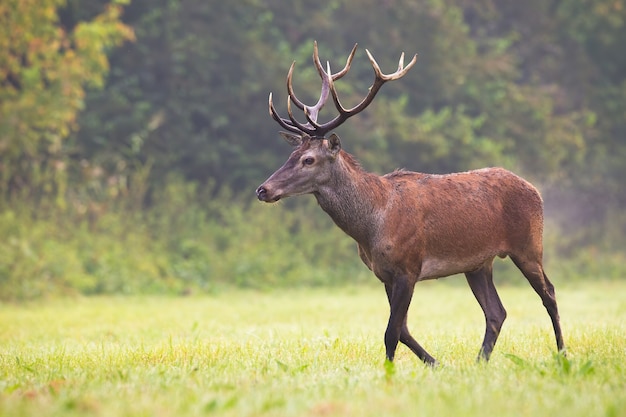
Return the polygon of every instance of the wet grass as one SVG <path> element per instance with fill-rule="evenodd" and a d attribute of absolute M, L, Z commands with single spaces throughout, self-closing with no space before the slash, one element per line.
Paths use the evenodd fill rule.
<path fill-rule="evenodd" d="M 419 342 L 443 364 L 434 370 L 421 364 L 406 348 L 400 345 L 394 366 L 384 366 L 383 334 L 389 310 L 382 287 L 286 290 L 272 292 L 230 291 L 202 297 L 112 297 L 53 300 L 39 303 L 0 306 L 0 416 L 346 416 L 413 416 L 417 415 L 502 416 L 626 416 L 626 282 L 556 288 L 569 356 L 557 355 L 549 318 L 535 293 L 528 287 L 503 287 L 500 292 L 509 315 L 489 365 L 474 363 L 484 330 L 483 315 L 467 287 L 436 282 L 419 284 L 411 307 L 409 325 Z"/>

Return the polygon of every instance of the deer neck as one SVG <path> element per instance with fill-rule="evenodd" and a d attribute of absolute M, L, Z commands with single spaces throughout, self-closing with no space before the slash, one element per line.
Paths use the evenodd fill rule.
<path fill-rule="evenodd" d="M 351 155 L 341 151 L 335 163 L 331 179 L 328 183 L 320 187 L 314 194 L 320 206 L 344 232 L 361 244 L 368 242 L 372 237 L 373 230 L 375 231 L 385 205 L 387 191 L 378 175 L 367 172 L 361 168 Z"/>

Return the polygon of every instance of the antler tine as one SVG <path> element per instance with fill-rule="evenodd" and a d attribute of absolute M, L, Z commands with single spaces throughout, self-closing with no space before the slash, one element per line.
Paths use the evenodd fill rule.
<path fill-rule="evenodd" d="M 301 130 L 297 127 L 293 125 L 287 120 L 280 117 L 277 113 L 273 103 L 272 97 L 272 93 L 270 93 L 268 103 L 269 101 L 269 112 L 273 119 L 278 122 L 280 126 L 289 131 L 296 133 L 301 133 Z"/>
<path fill-rule="evenodd" d="M 416 62 L 417 58 L 417 54 L 416 53 L 412 59 L 406 67 L 404 67 L 404 51 L 400 57 L 397 71 L 391 74 L 383 74 L 379 66 L 374 58 L 370 52 L 366 48 L 366 52 L 376 74 L 376 78 L 379 78 L 385 81 L 389 81 L 398 79 L 404 76 L 411 68 Z"/>
<path fill-rule="evenodd" d="M 319 58 L 319 49 L 316 41 L 314 41 L 314 47 L 313 60 L 322 81 L 322 85 L 319 99 L 314 106 L 307 106 L 296 97 L 293 91 L 292 82 L 292 75 L 295 63 L 291 67 L 288 76 L 288 90 L 294 104 L 306 113 L 305 115 L 310 125 L 318 129 L 320 126 L 317 122 L 319 112 L 327 102 L 330 90 L 328 77 L 329 73 L 324 72 L 324 71 Z M 342 70 L 337 73 L 330 76 L 333 81 L 341 78 L 348 73 L 353 59 L 355 55 L 358 44 L 355 44 L 350 53 L 347 59 L 346 64 Z"/>
<path fill-rule="evenodd" d="M 341 78 L 347 74 L 350 69 L 352 61 L 355 55 L 359 43 L 355 43 L 346 61 L 344 68 L 340 71 L 332 75 L 333 81 Z M 322 79 L 326 78 L 325 77 L 325 73 L 322 65 L 319 58 L 317 43 L 318 42 L 314 41 L 314 50 L 313 59 L 319 74 Z"/>
<path fill-rule="evenodd" d="M 293 61 L 290 67 L 287 77 L 287 84 L 288 94 L 292 99 L 292 100 L 296 106 L 302 110 L 304 110 L 305 104 L 300 101 L 295 95 L 294 91 L 293 90 L 292 83 L 293 71 L 295 67 L 295 61 Z"/>
<path fill-rule="evenodd" d="M 305 116 L 310 125 L 316 130 L 317 130 L 322 126 L 317 123 L 317 118 L 319 111 L 319 109 L 311 109 L 307 106 L 304 110 L 304 112 Z M 326 92 L 326 100 L 328 97 L 328 89 Z M 312 111 L 314 110 L 315 112 Z"/>
<path fill-rule="evenodd" d="M 318 72 L 322 81 L 322 85 L 319 100 L 313 107 L 305 106 L 305 108 L 300 107 L 305 113 L 305 115 L 309 121 L 313 126 L 317 126 L 317 119 L 319 112 L 323 107 L 328 100 L 329 92 L 329 84 L 327 75 L 324 71 L 319 69 L 318 63 L 319 59 L 317 52 L 317 44 L 315 41 L 314 46 L 314 59 L 315 63 L 318 68 Z"/>
<path fill-rule="evenodd" d="M 298 122 L 289 110 L 289 118 L 293 127 L 306 129 L 307 132 L 315 129 L 319 129 L 320 125 L 316 122 L 320 111 L 328 100 L 330 91 L 329 80 L 334 80 L 339 79 L 345 75 L 349 70 L 357 48 L 358 44 L 355 44 L 347 59 L 345 67 L 337 73 L 330 76 L 323 69 L 319 57 L 318 43 L 314 40 L 314 48 L 313 59 L 322 80 L 322 85 L 319 99 L 314 106 L 308 106 L 298 99 L 293 89 L 293 74 L 295 66 L 295 61 L 291 64 L 287 77 L 287 82 L 288 96 L 291 102 L 304 111 L 308 123 L 313 129 Z M 283 118 L 283 122 L 287 122 Z"/>
<path fill-rule="evenodd" d="M 399 57 L 398 70 L 396 71 L 401 71 L 403 69 L 404 65 L 404 56 L 405 56 L 404 52 L 402 52 L 400 58 Z"/>
<path fill-rule="evenodd" d="M 332 77 L 329 78 L 331 94 L 336 108 L 340 114 L 330 121 L 320 126 L 318 135 L 323 134 L 339 126 L 349 118 L 363 111 L 373 100 L 375 96 L 385 82 L 398 79 L 405 75 L 415 63 L 417 58 L 417 53 L 405 68 L 404 66 L 404 52 L 400 57 L 398 70 L 391 74 L 383 74 L 378 64 L 370 52 L 366 49 L 367 54 L 375 73 L 375 79 L 366 97 L 357 105 L 350 109 L 345 109 L 340 103 L 336 89 L 334 85 Z M 330 65 L 328 65 L 328 73 L 330 73 Z"/>
<path fill-rule="evenodd" d="M 330 86 L 331 94 L 333 98 L 333 101 L 337 110 L 339 111 L 340 115 L 335 118 L 334 120 L 339 118 L 340 116 L 348 113 L 349 111 L 344 108 L 341 104 L 338 97 L 338 93 L 337 92 L 333 81 L 331 77 L 327 77 L 330 79 Z M 330 64 L 331 63 L 327 62 L 327 70 L 330 75 Z M 328 123 L 326 124 L 328 124 L 332 122 L 332 121 Z"/>
<path fill-rule="evenodd" d="M 312 128 L 297 121 L 293 115 L 291 107 L 291 103 L 292 101 L 291 96 L 288 96 L 287 101 L 287 110 L 289 118 L 294 127 L 296 127 L 302 132 L 304 132 L 313 135 L 315 134 L 316 130 L 315 128 Z M 305 110 L 305 115 L 307 112 L 307 110 Z M 308 115 L 306 119 L 309 119 Z"/>

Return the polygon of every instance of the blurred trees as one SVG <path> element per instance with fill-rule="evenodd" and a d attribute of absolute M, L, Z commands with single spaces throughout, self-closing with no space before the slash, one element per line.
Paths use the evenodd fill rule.
<path fill-rule="evenodd" d="M 370 109 L 338 129 L 346 149 L 357 156 L 367 169 L 383 173 L 398 167 L 427 172 L 448 172 L 498 164 L 517 171 L 542 188 L 549 217 L 564 226 L 557 245 L 565 254 L 590 246 L 603 250 L 625 242 L 626 114 L 626 5 L 621 0 L 420 0 L 354 0 L 312 1 L 244 0 L 233 2 L 206 0 L 7 0 L 0 4 L 0 205 L 7 212 L 28 210 L 37 216 L 65 213 L 69 221 L 103 232 L 98 222 L 117 211 L 125 221 L 143 222 L 147 234 L 170 230 L 159 247 L 178 260 L 160 268 L 159 276 L 178 277 L 178 264 L 187 265 L 190 236 L 163 224 L 186 214 L 203 221 L 197 207 L 208 207 L 204 221 L 228 223 L 214 204 L 246 204 L 254 199 L 252 189 L 283 162 L 290 150 L 275 132 L 280 129 L 267 114 L 267 96 L 272 90 L 278 111 L 285 114 L 285 78 L 292 59 L 297 61 L 293 84 L 299 97 L 313 103 L 319 92 L 319 80 L 311 60 L 313 39 L 319 42 L 321 59 L 340 69 L 354 42 L 360 45 L 350 74 L 336 84 L 346 105 L 360 101 L 372 81 L 372 69 L 362 49 L 369 48 L 385 72 L 394 70 L 401 51 L 419 54 L 417 65 L 401 81 L 385 85 Z M 296 242 L 302 229 L 295 220 L 290 230 Z M 333 117 L 333 105 L 326 106 L 319 119 Z M 81 270 L 91 269 L 91 260 L 76 263 Z M 18 241 L 6 254 L 25 245 Z M 207 246 L 225 248 L 218 241 Z M 195 206 L 193 216 L 184 210 Z"/>
<path fill-rule="evenodd" d="M 88 21 L 75 21 L 70 28 L 59 20 L 58 9 L 65 4 L 62 0 L 31 1 L 27 0 L 8 0 L 0 3 L 0 148 L 2 155 L 0 166 L 0 196 L 4 201 L 16 195 L 37 200 L 43 194 L 53 195 L 62 206 L 66 191 L 67 149 L 64 145 L 65 140 L 78 126 L 76 122 L 77 115 L 84 107 L 85 87 L 102 87 L 108 67 L 107 53 L 110 48 L 133 37 L 132 30 L 119 21 L 121 6 L 117 4 L 108 4 Z"/>
<path fill-rule="evenodd" d="M 507 34 L 515 39 L 508 51 L 514 56 L 519 76 L 514 80 L 518 86 L 534 88 L 528 107 L 534 114 L 521 140 L 530 138 L 535 144 L 534 148 L 520 147 L 523 153 L 533 150 L 523 161 L 525 168 L 540 174 L 535 180 L 547 186 L 544 194 L 549 215 L 560 222 L 570 239 L 564 246 L 575 246 L 604 243 L 609 251 L 612 245 L 623 243 L 626 225 L 622 207 L 626 204 L 626 192 L 621 179 L 626 178 L 626 56 L 618 50 L 626 38 L 626 5 L 623 1 L 603 0 L 500 2 L 487 0 L 480 2 L 467 2 L 469 15 L 477 31 L 495 39 Z"/>
<path fill-rule="evenodd" d="M 279 107 L 284 105 L 286 71 L 291 60 L 297 59 L 295 83 L 300 94 L 313 100 L 320 85 L 310 60 L 313 39 L 319 41 L 321 56 L 338 68 L 355 42 L 371 50 L 384 68 L 393 68 L 400 51 L 419 54 L 418 64 L 402 82 L 389 84 L 368 113 L 339 129 L 347 146 L 371 169 L 383 171 L 400 166 L 417 170 L 443 172 L 500 164 L 529 175 L 534 182 L 590 191 L 623 175 L 619 144 L 624 137 L 624 60 L 619 41 L 626 39 L 624 25 L 625 12 L 622 2 L 606 0 L 506 2 L 453 0 L 335 1 L 323 4 L 310 0 L 299 0 L 286 7 L 281 1 L 249 0 L 234 3 L 166 0 L 135 0 L 126 10 L 123 20 L 137 32 L 137 42 L 127 44 L 111 53 L 112 69 L 106 89 L 89 95 L 74 142 L 89 161 L 99 160 L 108 170 L 135 169 L 138 162 L 151 164 L 150 185 L 160 184 L 166 173 L 177 172 L 189 180 L 212 181 L 239 189 L 253 186 L 278 164 L 287 153 L 266 110 L 267 93 L 273 90 Z M 338 85 L 347 102 L 359 100 L 371 81 L 371 69 L 361 49 L 349 76 Z M 593 168 L 595 184 L 579 173 Z M 621 190 L 612 185 L 613 196 Z"/>
<path fill-rule="evenodd" d="M 618 43 L 624 34 L 622 1 L 534 1 L 529 3 L 451 0 L 337 1 L 322 5 L 314 1 L 300 0 L 286 8 L 282 2 L 250 0 L 233 3 L 165 0 L 153 1 L 135 0 L 127 9 L 123 19 L 136 30 L 138 41 L 112 52 L 112 70 L 106 90 L 89 95 L 76 140 L 85 155 L 154 162 L 151 180 L 159 182 L 165 172 L 179 171 L 187 178 L 204 182 L 210 179 L 238 188 L 252 186 L 283 158 L 282 142 L 272 139 L 276 128 L 265 112 L 267 92 L 274 91 L 278 101 L 284 97 L 284 78 L 291 59 L 298 60 L 295 82 L 302 94 L 314 98 L 319 82 L 310 61 L 313 39 L 318 40 L 323 58 L 339 67 L 355 41 L 370 49 L 386 68 L 392 68 L 400 51 L 420 53 L 418 65 L 402 82 L 385 87 L 379 100 L 367 114 L 341 129 L 350 148 L 373 169 L 388 170 L 398 165 L 413 169 L 443 172 L 499 163 L 524 172 L 543 182 L 573 177 L 598 153 L 599 140 L 609 149 L 623 133 L 623 102 L 624 66 Z M 361 50 L 349 77 L 339 87 L 346 100 L 357 100 L 371 82 L 371 69 Z"/>

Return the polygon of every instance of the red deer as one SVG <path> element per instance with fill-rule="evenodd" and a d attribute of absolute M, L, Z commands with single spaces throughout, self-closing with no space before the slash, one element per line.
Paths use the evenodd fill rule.
<path fill-rule="evenodd" d="M 495 256 L 511 258 L 541 299 L 551 319 L 558 350 L 565 352 L 554 288 L 544 272 L 542 261 L 543 204 L 539 192 L 528 182 L 503 168 L 488 168 L 444 175 L 434 175 L 400 170 L 381 176 L 366 172 L 349 153 L 343 150 L 338 135 L 329 132 L 367 107 L 385 82 L 403 77 L 414 64 L 417 56 L 405 67 L 402 53 L 397 72 L 384 75 L 370 52 L 366 51 L 375 73 L 375 79 L 366 97 L 355 107 L 346 110 L 340 103 L 334 82 L 348 73 L 356 49 L 355 45 L 343 70 L 333 74 L 328 63 L 325 71 L 321 64 L 315 43 L 313 58 L 322 82 L 320 98 L 314 106 L 306 106 L 295 96 L 292 86 L 293 63 L 287 77 L 288 99 L 287 103 L 288 119 L 279 117 L 269 95 L 269 109 L 271 117 L 289 132 L 280 132 L 290 144 L 297 147 L 285 163 L 256 190 L 257 199 L 266 202 L 274 202 L 293 195 L 313 194 L 321 207 L 341 229 L 356 241 L 360 258 L 384 285 L 390 306 L 390 315 L 384 338 L 387 360 L 393 361 L 398 342 L 402 342 L 424 362 L 433 365 L 437 362 L 410 334 L 407 325 L 407 314 L 416 282 L 463 273 L 485 316 L 486 328 L 478 359 L 488 361 L 507 315 L 493 283 L 492 266 Z M 319 123 L 316 117 L 330 95 L 339 114 L 326 123 Z M 299 122 L 293 115 L 292 103 L 304 112 L 307 123 Z"/>

